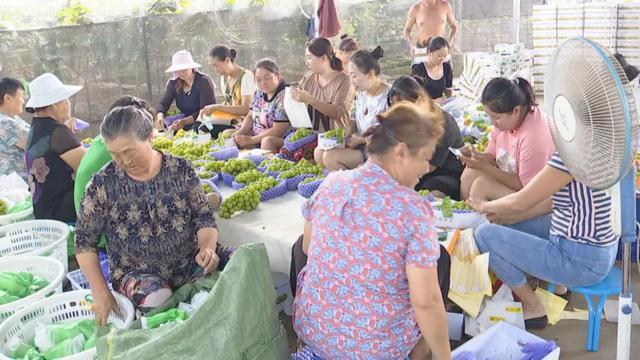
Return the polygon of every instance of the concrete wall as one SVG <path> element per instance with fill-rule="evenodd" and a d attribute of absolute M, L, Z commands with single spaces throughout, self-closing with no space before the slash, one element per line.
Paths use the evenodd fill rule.
<path fill-rule="evenodd" d="M 158 102 L 168 77 L 163 71 L 169 66 L 172 53 L 183 48 L 190 50 L 206 72 L 212 73 L 206 64 L 207 51 L 215 44 L 224 43 L 237 48 L 239 53 L 237 63 L 248 68 L 259 58 L 267 56 L 277 59 L 288 81 L 296 82 L 304 72 L 304 52 L 306 20 L 298 11 L 294 16 L 274 21 L 265 21 L 255 9 L 247 9 L 239 12 L 203 12 L 187 16 L 182 15 L 124 19 L 116 22 L 15 32 L 0 32 L 0 66 L 2 75 L 31 79 L 47 70 L 59 75 L 65 82 L 84 85 L 84 89 L 73 99 L 73 114 L 94 124 L 83 136 L 96 134 L 97 126 L 111 103 L 120 95 L 132 94 Z M 357 39 L 362 47 L 371 48 L 380 43 L 386 51 L 382 62 L 383 72 L 391 78 L 408 73 L 409 61 L 403 38 L 403 28 L 408 8 L 416 0 L 390 0 L 368 1 L 354 4 L 336 0 L 344 30 Z M 459 36 L 458 45 L 462 51 L 477 51 L 490 50 L 496 43 L 511 42 L 512 0 L 453 0 L 452 4 L 459 22 Z M 532 43 L 529 19 L 532 5 L 543 0 L 522 0 L 522 40 L 530 48 Z M 456 73 L 461 71 L 460 53 L 454 60 Z M 312 9 L 312 0 L 302 2 L 306 9 Z"/>

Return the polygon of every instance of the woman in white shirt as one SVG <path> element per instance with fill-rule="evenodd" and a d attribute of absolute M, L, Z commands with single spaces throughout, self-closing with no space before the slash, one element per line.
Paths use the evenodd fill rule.
<path fill-rule="evenodd" d="M 252 72 L 239 66 L 234 62 L 237 55 L 236 49 L 226 47 L 222 45 L 217 45 L 209 52 L 209 64 L 220 76 L 220 84 L 224 97 L 222 104 L 214 104 L 206 106 L 201 112 L 205 115 L 209 115 L 215 111 L 218 111 L 236 115 L 238 120 L 242 119 L 249 113 L 254 94 L 257 90 Z M 216 133 L 224 129 L 214 129 Z M 233 128 L 231 125 L 224 128 Z"/>
<path fill-rule="evenodd" d="M 383 49 L 379 46 L 372 51 L 360 50 L 354 53 L 350 59 L 348 67 L 348 74 L 352 84 L 357 91 L 355 113 L 351 123 L 350 129 L 346 130 L 351 134 L 347 138 L 345 148 L 339 148 L 328 150 L 316 149 L 314 155 L 316 162 L 323 165 L 331 171 L 352 169 L 364 163 L 367 157 L 364 149 L 365 145 L 365 139 L 363 135 L 370 127 L 377 124 L 377 115 L 385 111 L 388 107 L 387 96 L 390 86 L 380 78 L 381 69 L 378 61 L 383 55 Z"/>

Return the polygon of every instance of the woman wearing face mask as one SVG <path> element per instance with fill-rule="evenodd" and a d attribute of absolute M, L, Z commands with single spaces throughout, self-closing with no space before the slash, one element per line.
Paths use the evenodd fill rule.
<path fill-rule="evenodd" d="M 383 56 L 383 49 L 379 46 L 372 51 L 360 50 L 355 52 L 348 64 L 348 72 L 352 85 L 356 91 L 355 119 L 350 122 L 350 135 L 347 139 L 346 149 L 332 149 L 327 151 L 316 148 L 314 155 L 316 163 L 321 164 L 331 171 L 352 169 L 363 163 L 366 159 L 364 133 L 372 126 L 377 124 L 376 116 L 387 109 L 387 94 L 390 86 L 380 79 L 381 68 L 377 60 Z"/>
<path fill-rule="evenodd" d="M 343 72 L 343 66 L 341 60 L 337 57 L 329 40 L 322 38 L 315 38 L 308 44 L 305 52 L 306 64 L 309 72 L 304 75 L 297 88 L 292 87 L 291 92 L 293 99 L 307 104 L 314 130 L 323 132 L 338 127 L 344 127 L 348 125 L 348 112 L 353 96 L 353 92 L 348 75 Z"/>
<path fill-rule="evenodd" d="M 471 196 L 484 200 L 494 200 L 522 189 L 537 173 L 541 171 L 555 150 L 546 116 L 535 102 L 535 95 L 530 85 L 525 79 L 519 78 L 512 80 L 504 78 L 495 78 L 489 82 L 483 91 L 481 101 L 493 125 L 486 152 L 480 153 L 471 147 L 466 148 L 461 160 L 466 164 L 461 180 L 461 195 L 464 200 Z"/>
<path fill-rule="evenodd" d="M 368 359 L 419 359 L 426 358 L 428 348 L 436 359 L 450 359 L 450 347 L 447 334 L 447 320 L 438 280 L 437 264 L 440 253 L 435 230 L 433 212 L 428 202 L 413 190 L 418 180 L 428 169 L 429 161 L 443 130 L 419 106 L 409 103 L 399 103 L 378 116 L 379 125 L 370 128 L 366 133 L 369 158 L 365 164 L 357 169 L 331 173 L 302 210 L 305 221 L 302 249 L 308 256 L 308 262 L 299 275 L 298 290 L 295 300 L 294 328 L 300 339 L 320 358 L 329 359 L 359 358 Z"/>
<path fill-rule="evenodd" d="M 172 65 L 165 72 L 174 74 L 174 78 L 170 79 L 167 83 L 165 88 L 165 92 L 158 106 L 158 111 L 156 117 L 156 128 L 163 129 L 167 126 L 176 131 L 181 129 L 190 130 L 194 128 L 194 124 L 198 121 L 201 109 L 207 105 L 215 103 L 214 84 L 209 76 L 197 70 L 201 65 L 193 61 L 191 53 L 185 50 L 182 50 L 175 53 L 172 58 Z M 171 122 L 165 121 L 166 113 L 174 100 L 178 109 L 184 117 L 180 119 L 175 119 Z"/>
<path fill-rule="evenodd" d="M 83 88 L 79 86 L 64 85 L 56 76 L 50 73 L 46 73 L 33 80 L 29 86 L 30 98 L 26 105 L 27 111 L 34 113 L 31 127 L 27 142 L 25 155 L 29 186 L 33 197 L 34 215 L 36 219 L 51 219 L 67 222 L 75 222 L 76 216 L 73 199 L 75 173 L 86 151 L 70 130 L 75 128 L 75 122 L 70 113 L 70 103 L 68 99 Z"/>
<path fill-rule="evenodd" d="M 253 148 L 258 147 L 276 153 L 283 146 L 285 134 L 290 130 L 290 123 L 284 108 L 284 91 L 286 84 L 280 73 L 277 63 L 271 59 L 265 58 L 257 62 L 254 69 L 256 82 L 259 89 L 255 94 L 250 112 L 245 118 L 239 130 L 226 130 L 231 132 L 236 143 L 240 148 Z"/>
<path fill-rule="evenodd" d="M 111 311 L 117 311 L 117 305 L 102 276 L 97 255 L 99 236 L 104 233 L 108 251 L 111 281 L 114 289 L 126 296 L 144 313 L 165 303 L 171 296 L 174 289 L 193 279 L 221 268 L 226 264 L 230 251 L 218 245 L 218 235 L 212 211 L 193 167 L 187 160 L 156 151 L 152 148 L 153 131 L 150 113 L 133 106 L 113 108 L 101 123 L 100 132 L 107 149 L 114 159 L 93 176 L 82 200 L 77 224 L 75 244 L 77 260 L 91 287 L 94 300 L 93 307 L 98 325 L 104 325 Z"/>
<path fill-rule="evenodd" d="M 446 98 L 452 96 L 453 78 L 453 73 L 450 63 L 446 61 L 449 51 L 449 45 L 446 39 L 439 37 L 434 37 L 427 40 L 423 45 L 427 50 L 427 57 L 425 61 L 421 63 L 412 65 L 412 75 L 423 78 L 425 83 L 425 89 L 430 97 L 439 103 L 443 103 Z"/>

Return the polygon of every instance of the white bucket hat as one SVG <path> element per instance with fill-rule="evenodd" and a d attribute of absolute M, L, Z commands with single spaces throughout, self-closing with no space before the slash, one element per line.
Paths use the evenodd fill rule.
<path fill-rule="evenodd" d="M 189 51 L 185 50 L 181 50 L 172 55 L 172 65 L 164 72 L 167 73 L 173 72 L 181 70 L 192 69 L 201 67 L 201 65 L 193 61 L 192 55 Z"/>
<path fill-rule="evenodd" d="M 81 90 L 83 86 L 64 85 L 53 73 L 46 73 L 39 76 L 29 83 L 29 92 L 30 96 L 28 101 L 25 106 L 28 108 L 40 108 L 48 106 L 69 98 Z"/>

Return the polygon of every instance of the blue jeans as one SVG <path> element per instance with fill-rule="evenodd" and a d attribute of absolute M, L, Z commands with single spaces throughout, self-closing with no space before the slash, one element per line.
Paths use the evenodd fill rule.
<path fill-rule="evenodd" d="M 542 216 L 508 226 L 504 226 L 492 224 L 482 224 L 475 229 L 474 235 L 478 248 L 482 253 L 489 252 L 489 265 L 498 278 L 511 288 L 522 286 L 526 284 L 526 273 L 548 282 L 569 287 L 588 286 L 602 281 L 612 268 L 617 250 L 617 244 L 601 247 L 578 243 L 560 236 L 550 235 L 551 216 Z"/>

